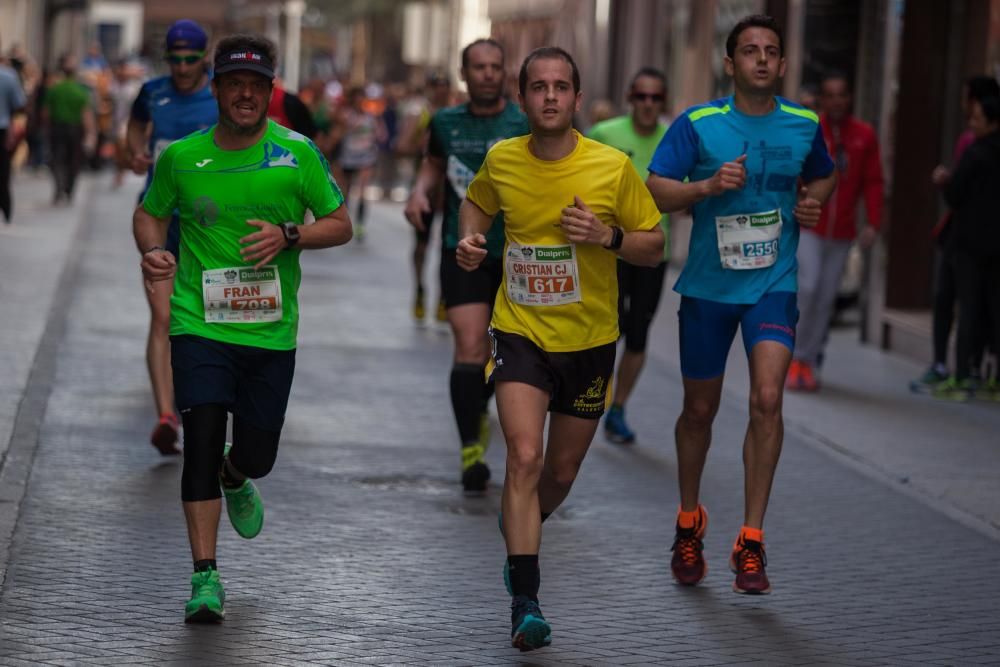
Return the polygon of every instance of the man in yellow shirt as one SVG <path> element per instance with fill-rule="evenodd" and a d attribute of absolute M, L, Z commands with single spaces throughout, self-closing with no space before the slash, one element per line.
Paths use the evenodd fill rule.
<path fill-rule="evenodd" d="M 498 413 L 507 444 L 506 474 L 502 503 L 502 525 L 508 556 L 506 567 L 512 601 L 512 644 L 523 651 L 549 645 L 551 629 L 538 607 L 540 524 L 567 496 L 606 407 L 617 338 L 617 255 L 634 264 L 654 266 L 662 259 L 664 239 L 659 223 L 660 215 L 647 189 L 624 153 L 581 136 L 572 127 L 573 114 L 581 109 L 580 76 L 572 57 L 562 49 L 546 46 L 530 53 L 522 65 L 519 78 L 520 101 L 530 124 L 532 134 L 503 141 L 491 148 L 460 209 L 460 237 L 456 255 L 460 267 L 472 272 L 486 257 L 486 234 L 499 210 L 506 221 L 502 288 L 498 291 L 491 322 L 493 356 L 487 371 L 495 379 Z M 547 450 L 542 443 L 547 412 L 552 412 Z"/>

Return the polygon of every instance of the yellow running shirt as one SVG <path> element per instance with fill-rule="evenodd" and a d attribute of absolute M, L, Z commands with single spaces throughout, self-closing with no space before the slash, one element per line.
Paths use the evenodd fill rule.
<path fill-rule="evenodd" d="M 497 294 L 491 325 L 498 330 L 526 337 L 547 352 L 567 352 L 583 350 L 614 342 L 618 337 L 616 254 L 598 245 L 569 243 L 560 226 L 561 211 L 579 197 L 605 225 L 620 225 L 625 231 L 650 230 L 658 225 L 661 216 L 651 195 L 623 152 L 574 133 L 578 143 L 571 154 L 557 161 L 539 160 L 528 150 L 529 135 L 501 141 L 491 149 L 467 191 L 467 198 L 490 217 L 502 210 L 505 221 L 505 235 L 503 284 Z"/>

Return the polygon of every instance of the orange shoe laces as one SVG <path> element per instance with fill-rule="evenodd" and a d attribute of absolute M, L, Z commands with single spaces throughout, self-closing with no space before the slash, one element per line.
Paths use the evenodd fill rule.
<path fill-rule="evenodd" d="M 693 529 L 683 529 L 678 531 L 678 535 L 672 547 L 672 551 L 678 552 L 682 560 L 686 565 L 693 565 L 698 562 L 702 548 L 702 541 L 696 537 Z"/>
<path fill-rule="evenodd" d="M 762 572 L 766 564 L 766 557 L 764 553 L 762 545 L 760 545 L 756 548 L 750 548 L 744 541 L 739 550 L 737 556 L 737 564 L 740 572 L 749 573 L 755 573 Z"/>

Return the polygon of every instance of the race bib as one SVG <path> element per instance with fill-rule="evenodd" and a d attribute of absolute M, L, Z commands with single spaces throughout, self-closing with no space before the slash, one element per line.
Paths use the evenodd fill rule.
<path fill-rule="evenodd" d="M 454 154 L 448 157 L 446 168 L 446 176 L 456 195 L 460 199 L 464 199 L 468 188 L 477 173 L 470 169 L 458 158 Z"/>
<path fill-rule="evenodd" d="M 561 305 L 581 301 L 575 245 L 571 244 L 552 246 L 523 246 L 510 242 L 507 247 L 505 258 L 505 272 L 507 295 L 513 303 L 531 306 L 542 306 Z"/>
<path fill-rule="evenodd" d="M 740 270 L 765 268 L 774 264 L 777 259 L 782 226 L 781 210 L 775 210 L 758 213 L 716 217 L 717 237 L 722 268 Z"/>
<path fill-rule="evenodd" d="M 252 323 L 281 321 L 282 317 L 281 292 L 278 268 L 274 265 L 267 265 L 258 269 L 250 267 L 234 267 L 203 271 L 203 293 L 205 321 L 209 323 Z"/>

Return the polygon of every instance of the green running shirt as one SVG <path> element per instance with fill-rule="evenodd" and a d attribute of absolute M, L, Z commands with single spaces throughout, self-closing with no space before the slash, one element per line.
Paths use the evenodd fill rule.
<path fill-rule="evenodd" d="M 517 106 L 508 99 L 501 113 L 490 116 L 480 116 L 471 114 L 468 103 L 440 110 L 435 113 L 430 123 L 428 154 L 445 161 L 445 209 L 443 215 L 442 236 L 443 246 L 448 249 L 456 249 L 458 242 L 458 211 L 467 189 L 482 164 L 489 149 L 503 139 L 526 135 L 530 132 L 526 117 Z M 487 235 L 487 248 L 491 257 L 502 257 L 504 243 L 504 230 L 502 214 L 498 214 Z"/>
<path fill-rule="evenodd" d="M 667 126 L 661 123 L 651 135 L 643 136 L 636 133 L 630 115 L 623 115 L 600 122 L 591 127 L 587 134 L 588 137 L 626 153 L 644 182 L 649 176 L 648 168 L 656 149 L 667 130 Z M 665 213 L 659 221 L 665 237 L 664 250 L 664 262 L 670 258 L 669 216 Z"/>
<path fill-rule="evenodd" d="M 277 224 L 290 221 L 301 225 L 307 208 L 319 219 L 343 205 L 344 196 L 330 173 L 329 165 L 312 141 L 269 120 L 264 136 L 252 147 L 237 151 L 219 150 L 214 141 L 216 125 L 172 143 L 156 162 L 153 179 L 141 206 L 151 215 L 164 220 L 177 208 L 180 219 L 180 255 L 171 302 L 170 335 L 191 334 L 223 342 L 275 350 L 290 350 L 296 347 L 298 316 L 297 291 L 301 282 L 300 249 L 284 250 L 259 271 L 241 258 L 239 239 L 258 230 L 245 222 L 250 218 Z"/>

